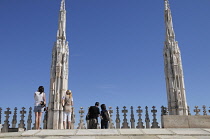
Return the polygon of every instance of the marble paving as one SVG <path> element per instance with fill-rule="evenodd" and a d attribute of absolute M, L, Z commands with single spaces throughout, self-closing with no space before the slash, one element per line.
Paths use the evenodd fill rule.
<path fill-rule="evenodd" d="M 191 129 L 181 128 L 171 128 L 167 129 L 83 129 L 63 130 L 52 130 L 48 129 L 44 130 L 31 130 L 19 132 L 0 133 L 0 138 L 11 139 L 63 139 L 210 139 L 210 129 L 203 128 L 195 128 Z"/>

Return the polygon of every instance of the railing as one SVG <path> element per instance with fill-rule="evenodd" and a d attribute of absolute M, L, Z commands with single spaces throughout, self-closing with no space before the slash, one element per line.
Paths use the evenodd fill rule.
<path fill-rule="evenodd" d="M 162 113 L 157 116 L 157 112 L 158 112 L 155 106 L 152 107 L 150 112 L 148 107 L 146 105 L 144 116 L 143 113 L 143 109 L 139 105 L 135 111 L 133 106 L 130 107 L 130 111 L 124 106 L 121 112 L 119 107 L 116 107 L 116 111 L 115 115 L 113 115 L 114 111 L 111 106 L 110 108 L 109 106 L 110 119 L 109 124 L 109 128 L 112 129 L 117 128 L 115 129 L 125 128 L 127 129 L 132 128 L 130 129 L 137 128 L 161 128 L 160 120 L 160 116 L 163 115 L 168 115 L 168 113 L 167 108 L 162 106 L 160 111 L 158 111 Z M 2 125 L 2 127 L 1 131 L 4 132 L 8 132 L 12 130 L 10 129 L 16 129 L 20 128 L 26 130 L 28 130 L 35 129 L 34 124 L 32 124 L 33 119 L 32 118 L 32 107 L 29 108 L 27 113 L 24 107 L 22 107 L 19 113 L 19 118 L 18 115 L 18 109 L 15 107 L 12 115 L 12 112 L 10 108 L 6 108 L 5 112 L 0 106 L 0 125 Z M 73 107 L 73 109 L 71 123 L 71 128 L 74 129 L 74 128 L 81 129 L 87 129 L 88 125 L 88 120 L 85 119 L 86 115 L 85 116 L 85 111 L 83 107 L 81 107 L 78 114 L 79 114 L 80 119 L 79 117 L 78 125 L 79 126 L 75 127 L 76 120 L 75 116 L 76 114 Z M 47 130 L 47 116 L 48 112 L 47 109 L 44 113 L 43 120 L 42 128 Z M 202 108 L 202 113 L 201 115 L 207 115 L 208 111 L 210 114 L 210 110 L 207 110 L 205 105 L 203 105 Z M 195 106 L 195 109 L 192 111 L 195 112 L 195 115 L 200 115 L 201 109 L 198 108 L 198 106 Z M 2 121 L 2 112 L 4 112 L 5 116 L 4 124 Z M 188 106 L 188 112 L 190 116 L 191 114 L 190 109 Z M 152 112 L 152 119 L 150 122 L 150 118 L 149 114 L 151 114 Z M 130 112 L 130 119 L 128 117 L 127 119 L 128 113 L 129 112 Z M 12 120 L 10 123 L 9 118 L 12 116 Z M 98 124 L 98 128 L 100 128 L 100 124 Z M 135 119 L 138 119 L 136 124 Z M 17 124 L 19 120 L 19 124 L 17 126 Z M 26 114 L 28 114 L 27 117 L 26 119 Z M 121 120 L 122 118 L 122 122 L 121 124 Z M 134 114 L 136 113 L 137 115 Z M 128 122 L 129 119 L 130 121 Z"/>

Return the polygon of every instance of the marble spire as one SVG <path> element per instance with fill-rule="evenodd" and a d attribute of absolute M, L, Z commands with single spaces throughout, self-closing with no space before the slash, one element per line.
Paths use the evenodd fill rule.
<path fill-rule="evenodd" d="M 168 0 L 164 0 L 165 4 L 165 8 L 164 12 L 165 16 L 165 27 L 166 33 L 165 40 L 165 44 L 163 53 L 164 57 L 164 64 L 165 76 L 167 93 L 168 105 L 169 115 L 188 115 L 188 114 L 185 89 L 184 80 L 184 79 L 181 56 L 180 50 L 177 41 L 175 41 L 175 35 L 173 27 L 172 17 L 170 8 Z"/>
<path fill-rule="evenodd" d="M 62 0 L 60 9 L 59 13 L 59 17 L 57 35 L 57 39 L 54 45 L 52 53 L 51 73 L 50 76 L 50 92 L 49 96 L 48 113 L 47 128 L 50 129 L 63 129 L 63 115 L 62 98 L 65 94 L 68 88 L 68 70 L 69 52 L 69 48 L 68 43 L 66 40 L 66 17 L 65 2 L 66 1 Z"/>

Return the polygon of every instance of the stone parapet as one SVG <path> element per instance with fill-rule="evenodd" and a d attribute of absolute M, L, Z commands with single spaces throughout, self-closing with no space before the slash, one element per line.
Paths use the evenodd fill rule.
<path fill-rule="evenodd" d="M 163 115 L 162 117 L 161 115 L 162 128 L 210 128 L 210 116 L 208 115 L 187 115 L 189 116 L 183 115 Z"/>
<path fill-rule="evenodd" d="M 135 107 L 131 106 L 130 109 L 125 107 L 122 108 L 118 107 L 115 108 L 109 107 L 110 116 L 109 127 L 111 129 L 121 129 L 119 128 L 127 129 L 134 128 L 138 129 L 151 128 L 185 128 L 210 128 L 210 124 L 209 115 L 207 115 L 210 111 L 209 109 L 205 109 L 210 107 L 202 106 L 203 110 L 198 108 L 198 106 L 196 106 L 193 112 L 196 113 L 191 113 L 188 108 L 189 114 L 195 114 L 195 115 L 184 116 L 180 115 L 168 115 L 168 109 L 162 105 L 161 110 L 156 109 L 154 105 L 152 108 L 147 106 L 142 108 L 141 106 Z M 4 121 L 4 125 L 0 126 L 1 132 L 19 131 L 21 130 L 11 130 L 11 128 L 23 128 L 24 130 L 28 130 L 35 129 L 34 125 L 35 125 L 34 121 L 35 117 L 32 113 L 33 110 L 31 106 L 26 113 L 23 110 L 18 113 L 15 112 L 18 111 L 18 108 L 13 109 L 7 108 L 4 112 L 4 116 L 0 114 L 0 116 L 5 117 Z M 84 118 L 88 111 L 83 107 L 78 111 L 72 110 L 71 123 L 71 129 L 84 129 L 88 127 L 88 121 Z M 43 123 L 41 129 L 47 129 L 47 117 L 49 114 L 46 108 L 43 120 Z M 159 119 L 162 119 L 161 124 Z M 161 117 L 159 116 L 161 111 Z M 13 119 L 9 119 L 10 116 Z M 99 127 L 100 125 L 100 119 L 99 121 Z M 76 123 L 79 126 L 75 126 Z M 115 116 L 113 119 L 113 115 Z M 19 116 L 19 120 L 17 120 Z"/>

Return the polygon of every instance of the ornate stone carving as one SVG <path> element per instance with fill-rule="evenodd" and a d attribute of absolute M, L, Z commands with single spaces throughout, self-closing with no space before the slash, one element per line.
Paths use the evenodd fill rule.
<path fill-rule="evenodd" d="M 188 115 L 187 105 L 185 89 L 184 80 L 184 78 L 180 50 L 178 46 L 178 42 L 176 41 L 175 40 L 175 34 L 173 28 L 172 18 L 168 0 L 165 0 L 165 21 L 166 33 L 166 37 L 163 55 L 164 55 L 164 64 L 165 76 L 167 93 L 168 105 L 169 115 Z"/>
<path fill-rule="evenodd" d="M 164 115 L 168 115 L 168 112 L 166 107 L 162 106 L 161 109 L 161 116 Z"/>
<path fill-rule="evenodd" d="M 130 128 L 128 124 L 126 116 L 128 115 L 126 114 L 128 111 L 127 109 L 126 111 L 126 106 L 123 107 L 124 111 L 123 109 L 122 112 L 124 117 L 122 125 L 121 129 L 122 128 Z"/>
<path fill-rule="evenodd" d="M 202 106 L 203 110 L 203 115 L 207 115 L 206 106 L 204 105 Z"/>
<path fill-rule="evenodd" d="M 157 109 L 156 111 L 155 106 L 151 107 L 154 109 L 150 111 L 153 113 L 153 120 L 151 128 L 160 128 L 160 126 L 158 126 L 158 123 L 156 117 Z"/>
<path fill-rule="evenodd" d="M 71 129 L 74 129 L 75 120 L 75 116 L 74 107 L 72 107 L 71 120 Z"/>
<path fill-rule="evenodd" d="M 80 116 L 80 121 L 78 125 L 78 128 L 76 129 L 86 129 L 83 118 L 84 117 L 83 113 L 85 112 L 83 109 L 83 107 L 79 108 L 82 110 L 79 110 Z"/>
<path fill-rule="evenodd" d="M 119 111 L 119 107 L 117 105 L 116 111 L 117 109 L 116 117 L 116 121 L 115 119 L 116 124 L 116 128 L 119 129 L 120 129 L 120 118 Z"/>
<path fill-rule="evenodd" d="M 195 106 L 194 112 L 197 113 L 194 115 L 201 115 L 199 114 L 200 110 L 199 108 L 198 110 L 198 106 Z"/>
<path fill-rule="evenodd" d="M 141 113 L 143 112 L 140 106 L 138 106 L 138 110 L 135 111 L 138 113 L 139 119 L 138 117 L 138 122 L 136 128 L 144 128 L 141 116 L 143 115 Z"/>
<path fill-rule="evenodd" d="M 68 43 L 66 40 L 66 15 L 65 4 L 65 0 L 62 0 L 61 5 L 59 20 L 58 27 L 57 35 L 57 39 L 54 45 L 52 55 L 51 75 L 50 84 L 50 91 L 49 100 L 48 111 L 47 128 L 50 129 L 63 129 L 63 113 L 62 98 L 65 94 L 68 88 L 68 68 L 69 52 Z"/>
<path fill-rule="evenodd" d="M 27 123 L 27 130 L 31 130 L 32 116 L 32 107 L 30 107 L 29 110 L 28 118 Z"/>
<path fill-rule="evenodd" d="M 210 110 L 207 111 L 210 113 Z M 210 107 L 209 106 L 209 108 L 210 108 Z"/>
<path fill-rule="evenodd" d="M 2 132 L 8 132 L 9 126 L 10 126 L 9 121 L 9 117 L 11 116 L 9 116 L 11 113 L 10 108 L 8 108 L 6 109 L 8 110 L 3 113 L 7 116 L 5 116 L 6 118 L 3 125 Z"/>
<path fill-rule="evenodd" d="M 135 120 L 133 110 L 133 106 L 131 106 L 131 116 L 130 120 L 131 124 L 131 128 L 135 128 Z"/>
<path fill-rule="evenodd" d="M 190 108 L 188 105 L 187 109 L 188 107 L 188 115 L 191 115 Z"/>
<path fill-rule="evenodd" d="M 24 118 L 25 117 L 24 114 L 26 114 L 25 108 L 23 107 L 22 106 L 22 111 L 20 111 L 21 117 L 20 123 L 19 123 L 18 127 L 21 128 L 25 129 Z"/>
<path fill-rule="evenodd" d="M 112 107 L 109 107 L 110 120 L 109 121 L 109 129 L 114 129 L 115 128 L 112 118 L 112 114 L 113 112 Z"/>
<path fill-rule="evenodd" d="M 17 118 L 17 107 L 14 108 L 14 113 L 12 123 L 12 128 L 16 128 Z"/>
<path fill-rule="evenodd" d="M 145 110 L 146 108 L 145 120 L 146 124 L 146 128 L 150 128 L 150 122 L 148 110 L 148 107 L 146 105 Z"/>

